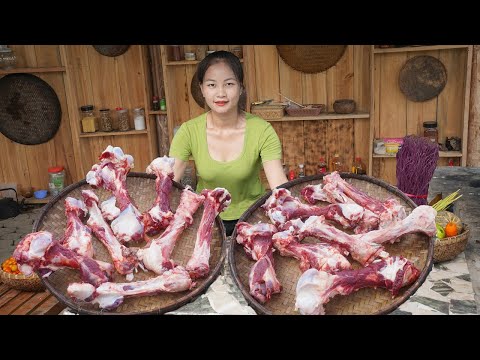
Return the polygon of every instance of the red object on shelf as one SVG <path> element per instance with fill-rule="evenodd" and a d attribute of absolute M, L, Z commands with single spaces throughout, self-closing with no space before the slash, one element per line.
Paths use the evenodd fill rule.
<path fill-rule="evenodd" d="M 60 172 L 64 170 L 64 167 L 62 166 L 56 166 L 54 167 L 49 167 L 48 170 L 49 173 L 56 173 Z"/>
<path fill-rule="evenodd" d="M 295 178 L 295 172 L 294 170 L 290 170 L 289 175 L 289 180 L 294 180 Z"/>

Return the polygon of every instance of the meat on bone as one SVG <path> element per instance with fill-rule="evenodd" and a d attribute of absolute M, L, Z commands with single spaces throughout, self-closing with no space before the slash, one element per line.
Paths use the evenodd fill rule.
<path fill-rule="evenodd" d="M 322 242 L 313 244 L 299 243 L 294 233 L 296 233 L 293 226 L 288 230 L 274 234 L 272 238 L 274 247 L 279 251 L 280 255 L 292 257 L 300 261 L 300 269 L 303 272 L 311 268 L 328 272 L 336 272 L 342 270 L 346 270 L 351 268 L 351 264 L 342 254 L 339 250 L 330 244 Z"/>
<path fill-rule="evenodd" d="M 267 254 L 267 252 L 273 247 L 272 237 L 278 230 L 273 224 L 264 223 L 250 224 L 246 222 L 239 222 L 236 226 L 237 234 L 236 241 L 243 246 L 246 253 L 253 260 L 258 260 Z"/>
<path fill-rule="evenodd" d="M 323 178 L 323 184 L 313 185 L 309 185 L 302 189 L 301 194 L 309 203 L 314 204 L 317 200 L 332 203 L 355 203 L 370 211 L 378 217 L 378 226 L 381 228 L 387 227 L 396 222 L 406 217 L 405 208 L 395 199 L 389 199 L 382 203 L 382 202 L 364 193 L 347 182 L 335 171 Z M 373 215 L 368 213 L 369 221 L 373 222 Z M 368 228 L 364 232 L 374 229 Z"/>
<path fill-rule="evenodd" d="M 304 225 L 298 232 L 301 237 L 311 236 L 340 244 L 344 248 L 351 253 L 352 257 L 363 265 L 367 265 L 377 257 L 381 255 L 383 248 L 380 244 L 387 242 L 393 243 L 400 240 L 400 236 L 411 233 L 420 232 L 432 237 L 436 232 L 435 222 L 436 210 L 431 207 L 426 205 L 416 207 L 407 218 L 397 222 L 388 228 L 371 231 L 365 234 L 349 235 L 325 223 L 323 217 L 312 216 L 306 221 Z"/>
<path fill-rule="evenodd" d="M 109 264 L 104 262 L 98 262 L 89 257 L 81 255 L 55 241 L 51 233 L 47 231 L 41 231 L 28 234 L 21 240 L 14 251 L 13 256 L 16 260 L 22 273 L 28 276 L 34 271 L 38 271 L 42 277 L 46 277 L 58 269 L 66 267 L 77 269 L 80 271 L 82 280 L 91 284 L 97 286 L 105 282 L 110 281 L 113 271 L 113 267 Z"/>
<path fill-rule="evenodd" d="M 195 246 L 193 253 L 187 264 L 186 268 L 192 279 L 195 279 L 203 277 L 207 275 L 209 271 L 210 246 L 212 238 L 212 234 L 214 222 L 217 215 L 230 205 L 231 201 L 231 194 L 224 188 L 216 188 L 213 190 L 205 189 L 200 193 L 205 197 L 204 206 L 204 211 L 197 232 Z"/>
<path fill-rule="evenodd" d="M 97 287 L 84 283 L 73 283 L 68 286 L 67 292 L 72 299 L 94 303 L 98 303 L 101 309 L 110 310 L 115 308 L 122 304 L 125 297 L 142 296 L 153 295 L 162 292 L 167 292 L 171 293 L 184 291 L 192 288 L 196 285 L 192 281 L 187 271 L 182 267 L 179 266 L 171 270 L 165 272 L 161 275 L 147 280 L 127 283 L 119 283 L 107 282 Z"/>
<path fill-rule="evenodd" d="M 324 207 L 320 207 L 304 204 L 297 198 L 292 196 L 289 190 L 282 188 L 278 189 L 274 189 L 270 197 L 262 207 L 266 210 L 266 214 L 277 227 L 282 227 L 288 220 L 300 218 L 304 219 L 314 215 L 319 216 L 323 215 L 326 219 L 342 225 L 344 228 L 349 229 L 355 228 L 360 222 L 363 216 L 364 209 L 360 206 L 352 203 L 344 204 L 333 204 Z"/>
<path fill-rule="evenodd" d="M 277 278 L 274 268 L 274 261 L 271 247 L 265 255 L 260 258 L 253 266 L 249 274 L 249 282 L 250 294 L 261 303 L 265 303 L 270 300 L 273 294 L 281 292 L 282 287 Z"/>
<path fill-rule="evenodd" d="M 115 227 L 114 232 L 121 242 L 136 241 L 143 239 L 143 224 L 141 215 L 130 197 L 127 189 L 126 180 L 128 172 L 134 167 L 133 156 L 124 154 L 121 148 L 109 145 L 99 158 L 99 163 L 95 164 L 86 176 L 86 181 L 94 188 L 101 187 L 111 192 L 115 196 L 117 204 L 121 212 L 117 219 L 119 223 L 136 221 L 136 224 L 132 230 L 125 232 L 123 227 Z M 131 215 L 132 210 L 135 215 L 133 218 Z M 123 231 L 118 234 L 117 231 Z"/>
<path fill-rule="evenodd" d="M 176 159 L 165 156 L 163 157 L 159 157 L 153 160 L 146 169 L 147 173 L 156 175 L 156 181 L 155 186 L 157 195 L 153 206 L 143 214 L 143 221 L 146 235 L 150 236 L 154 236 L 158 234 L 169 225 L 174 215 L 170 208 L 170 203 L 169 198 L 171 191 L 174 174 L 173 168 L 175 160 Z M 149 241 L 150 240 L 147 236 L 145 240 Z"/>
<path fill-rule="evenodd" d="M 273 248 L 272 235 L 278 231 L 274 225 L 265 223 L 250 224 L 245 222 L 241 222 L 236 225 L 237 234 L 236 241 L 243 246 L 248 256 L 256 262 L 251 269 L 249 275 L 249 282 L 250 294 L 261 303 L 267 302 L 273 294 L 278 293 L 282 290 L 282 286 L 278 280 L 274 269 Z"/>
<path fill-rule="evenodd" d="M 111 222 L 111 228 L 114 234 L 119 241 L 124 244 L 133 241 L 138 241 L 144 238 L 144 228 L 143 223 L 140 216 L 132 204 L 129 204 L 120 214 L 116 219 Z"/>
<path fill-rule="evenodd" d="M 90 228 L 84 225 L 81 220 L 87 216 L 88 211 L 83 202 L 72 197 L 67 197 L 64 202 L 65 206 L 65 212 L 67 219 L 66 231 L 64 236 L 60 243 L 71 250 L 72 250 L 79 254 L 93 258 L 94 252 L 92 242 L 92 236 Z"/>
<path fill-rule="evenodd" d="M 128 279 L 133 279 L 133 272 L 138 264 L 138 259 L 132 250 L 126 247 L 119 242 L 113 233 L 110 227 L 104 219 L 98 206 L 98 198 L 92 190 L 82 190 L 82 196 L 90 214 L 87 224 L 91 229 L 98 239 L 106 248 L 110 254 L 114 265 L 117 272 L 123 275 L 129 275 Z"/>
<path fill-rule="evenodd" d="M 117 199 L 113 196 L 108 199 L 102 202 L 100 207 L 101 209 L 102 214 L 105 220 L 110 221 L 112 221 L 118 217 L 121 211 L 120 210 L 115 204 Z"/>
<path fill-rule="evenodd" d="M 324 305 L 333 297 L 337 295 L 347 295 L 362 288 L 369 287 L 375 288 L 380 287 L 385 288 L 391 292 L 394 298 L 401 288 L 414 282 L 420 276 L 420 270 L 415 267 L 410 261 L 400 256 L 394 256 L 383 259 L 376 260 L 367 267 L 355 270 L 346 270 L 331 274 L 326 272 L 315 269 L 309 269 L 302 274 L 298 281 L 296 289 L 296 307 L 303 315 L 321 315 L 325 314 Z"/>
<path fill-rule="evenodd" d="M 137 255 L 143 262 L 146 268 L 158 274 L 160 274 L 175 267 L 174 261 L 170 258 L 175 244 L 183 230 L 193 223 L 193 215 L 201 205 L 205 199 L 203 195 L 199 195 L 194 192 L 188 186 L 181 192 L 180 202 L 176 211 L 173 219 L 165 230 L 160 236 L 149 243 L 143 248 L 138 250 Z"/>

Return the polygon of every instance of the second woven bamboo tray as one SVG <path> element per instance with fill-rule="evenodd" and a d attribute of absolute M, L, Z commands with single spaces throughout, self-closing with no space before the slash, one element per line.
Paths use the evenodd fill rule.
<path fill-rule="evenodd" d="M 434 242 L 432 237 L 419 233 L 414 233 L 402 236 L 402 241 L 392 244 L 384 244 L 386 251 L 393 255 L 402 255 L 411 261 L 421 272 L 419 278 L 409 286 L 402 288 L 397 296 L 393 299 L 390 292 L 382 288 L 365 288 L 346 296 L 336 295 L 325 306 L 325 314 L 355 314 L 359 315 L 380 314 L 387 314 L 394 310 L 408 299 L 420 286 L 425 280 L 433 265 L 433 258 Z M 278 251 L 274 252 L 274 266 L 277 277 L 283 288 L 280 294 L 274 294 L 269 302 L 261 304 L 249 294 L 248 275 L 254 262 L 248 258 L 242 246 L 235 241 L 236 235 L 235 229 L 228 252 L 229 263 L 235 282 L 248 302 L 258 314 L 291 315 L 300 314 L 295 310 L 296 290 L 297 281 L 301 275 L 298 261 L 294 258 L 279 256 Z M 416 207 L 415 203 L 396 188 L 380 180 L 368 176 L 349 173 L 341 173 L 341 177 L 362 191 L 379 200 L 385 200 L 390 197 L 397 198 L 407 211 L 407 215 Z M 253 224 L 259 222 L 271 223 L 261 207 L 272 193 L 268 192 L 248 209 L 239 220 Z M 291 181 L 280 186 L 290 190 L 293 196 L 301 198 L 300 190 L 307 185 L 323 183 L 323 175 L 315 175 Z M 348 258 L 354 269 L 362 267 L 349 256 Z M 319 241 L 313 238 L 306 238 L 301 242 L 314 243 Z M 319 201 L 318 206 L 329 205 Z"/>
<path fill-rule="evenodd" d="M 127 297 L 119 307 L 111 311 L 102 311 L 95 305 L 73 301 L 68 295 L 66 289 L 71 282 L 81 282 L 79 272 L 74 269 L 60 269 L 54 272 L 49 277 L 41 279 L 49 291 L 61 302 L 75 312 L 83 314 L 159 314 L 174 310 L 194 300 L 205 291 L 218 275 L 226 255 L 226 242 L 224 228 L 221 219 L 217 216 L 212 234 L 210 265 L 210 271 L 207 277 L 195 281 L 196 285 L 192 290 L 176 293 L 160 293 L 156 295 L 137 297 Z M 92 190 L 91 186 L 83 180 L 75 184 L 70 185 L 48 203 L 34 225 L 33 232 L 44 230 L 51 232 L 55 239 L 60 239 L 65 232 L 66 220 L 64 205 L 65 198 L 69 196 L 82 200 L 81 190 Z M 127 186 L 130 195 L 140 212 L 148 210 L 152 205 L 156 197 L 155 184 L 155 174 L 133 173 L 128 173 Z M 204 209 L 202 204 L 193 216 L 193 224 L 184 230 L 173 251 L 172 257 L 176 264 L 185 266 L 192 255 L 195 244 L 196 235 Z M 111 256 L 101 242 L 93 235 L 93 245 L 96 259 L 112 263 Z M 174 181 L 170 198 L 171 209 L 174 213 L 179 203 L 182 186 Z M 134 281 L 146 280 L 157 275 L 150 271 L 145 272 L 140 269 L 134 275 Z M 99 197 L 99 203 L 111 197 L 111 193 L 102 189 L 94 189 L 95 194 Z M 123 276 L 114 271 L 113 282 L 127 282 Z M 126 246 L 143 247 L 146 242 L 142 242 Z"/>

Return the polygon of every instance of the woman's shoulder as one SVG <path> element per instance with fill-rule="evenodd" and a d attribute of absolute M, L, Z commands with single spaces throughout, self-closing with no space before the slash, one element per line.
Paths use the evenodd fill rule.
<path fill-rule="evenodd" d="M 262 118 L 256 115 L 246 112 L 245 111 L 246 119 L 250 126 L 261 129 L 263 129 L 267 128 L 271 126 L 271 124 Z"/>
<path fill-rule="evenodd" d="M 206 113 L 204 113 L 194 118 L 188 120 L 181 125 L 183 126 L 190 129 L 200 126 L 204 125 L 206 118 Z"/>

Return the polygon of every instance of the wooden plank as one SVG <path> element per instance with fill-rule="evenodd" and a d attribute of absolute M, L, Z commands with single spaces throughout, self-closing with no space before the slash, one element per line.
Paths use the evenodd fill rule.
<path fill-rule="evenodd" d="M 62 68 L 63 66 L 60 54 L 59 45 L 36 45 L 35 47 L 36 59 L 37 67 L 53 68 L 54 67 Z"/>
<path fill-rule="evenodd" d="M 357 112 L 348 114 L 338 114 L 329 112 L 327 113 L 322 113 L 318 115 L 314 116 L 291 116 L 287 115 L 281 118 L 268 120 L 272 122 L 293 121 L 307 121 L 328 120 L 332 120 L 343 119 L 341 120 L 350 119 L 367 119 L 370 117 L 370 113 L 361 113 Z"/>
<path fill-rule="evenodd" d="M 256 75 L 255 82 L 257 86 L 257 96 L 258 100 L 273 99 L 280 102 L 280 95 L 278 94 L 280 90 L 279 59 L 279 58 L 275 45 L 264 45 L 262 46 L 254 46 L 255 52 L 255 64 L 256 68 L 255 77 Z"/>
<path fill-rule="evenodd" d="M 24 292 L 22 291 L 9 301 L 0 307 L 0 315 L 9 315 L 19 307 L 23 305 L 26 302 L 33 296 L 36 294 L 33 292 Z"/>
<path fill-rule="evenodd" d="M 50 296 L 50 293 L 46 291 L 42 291 L 44 292 L 33 293 L 34 295 L 27 301 L 21 306 L 12 312 L 11 311 L 11 315 L 25 315 L 30 313 L 30 312 L 41 304 L 42 304 L 45 299 L 49 296 Z"/>
<path fill-rule="evenodd" d="M 137 135 L 146 134 L 149 132 L 146 130 L 130 130 L 128 131 L 121 131 L 103 132 L 99 131 L 92 133 L 83 133 L 79 135 L 80 138 L 97 137 L 111 137 L 116 136 Z"/>
<path fill-rule="evenodd" d="M 283 154 L 283 162 L 287 165 L 289 169 L 295 169 L 296 174 L 298 175 L 298 164 L 305 164 L 305 145 L 304 138 L 303 123 L 287 121 L 282 123 L 283 143 L 282 142 Z M 302 73 L 289 67 L 277 54 L 278 61 L 280 93 L 285 96 L 299 103 L 303 103 Z"/>
<path fill-rule="evenodd" d="M 10 288 L 6 285 L 0 282 L 0 297 L 4 296 L 2 295 L 4 294 L 10 290 Z"/>
<path fill-rule="evenodd" d="M 250 112 L 250 103 L 258 100 L 256 84 L 256 77 L 255 54 L 255 47 L 252 45 L 246 45 L 243 47 L 244 65 L 244 83 L 247 93 L 247 112 Z"/>
<path fill-rule="evenodd" d="M 64 72 L 66 67 L 60 66 L 56 67 L 52 67 L 36 68 L 19 68 L 17 67 L 13 69 L 5 70 L 0 70 L 0 75 L 18 73 L 33 73 L 31 74 L 40 73 L 63 72 Z"/>
<path fill-rule="evenodd" d="M 466 108 L 464 114 L 464 134 L 466 130 L 468 135 L 468 142 L 467 146 L 468 152 L 464 159 L 469 166 L 480 166 L 480 102 L 476 99 L 480 99 L 480 45 L 474 45 L 473 47 L 469 52 L 468 58 L 471 59 L 467 65 L 467 73 L 471 74 L 466 76 L 472 80 L 467 79 L 467 81 L 471 82 L 471 96 L 473 100 L 471 104 L 471 111 L 469 117 L 469 107 Z M 462 141 L 462 152 L 465 145 Z"/>
<path fill-rule="evenodd" d="M 425 51 L 429 50 L 430 51 L 448 49 L 457 49 L 466 48 L 469 46 L 467 45 L 430 45 L 428 46 L 407 47 L 391 48 L 376 48 L 375 47 L 374 52 L 379 54 L 384 53 L 410 52 Z"/>
<path fill-rule="evenodd" d="M 468 131 L 469 127 L 468 124 L 470 105 L 470 96 L 472 72 L 473 45 L 469 45 L 467 52 L 467 59 L 465 81 L 464 98 L 464 102 L 462 132 L 462 152 L 464 155 L 461 161 L 461 166 L 467 166 L 467 146 L 469 142 L 468 135 Z"/>
<path fill-rule="evenodd" d="M 50 295 L 43 303 L 32 311 L 29 315 L 52 315 L 60 313 L 65 307 L 63 304 L 59 303 L 59 301 L 52 295 Z"/>

